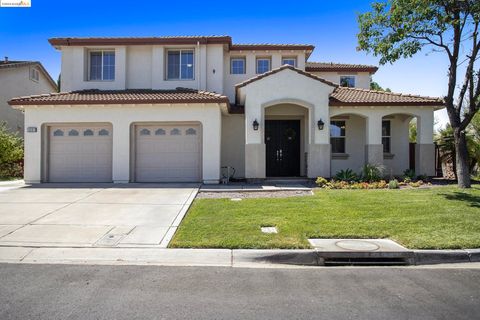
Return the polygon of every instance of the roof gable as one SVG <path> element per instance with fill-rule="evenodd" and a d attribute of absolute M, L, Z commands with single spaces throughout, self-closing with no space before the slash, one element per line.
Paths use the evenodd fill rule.
<path fill-rule="evenodd" d="M 280 72 L 284 70 L 290 70 L 295 72 L 301 75 L 305 76 L 333 87 L 338 87 L 338 84 L 332 83 L 334 82 L 329 81 L 310 73 L 301 70 L 294 67 L 290 65 L 284 65 L 280 67 L 264 73 L 251 78 L 244 81 L 235 85 L 235 88 L 238 89 L 245 86 L 257 81 L 275 74 Z"/>
<path fill-rule="evenodd" d="M 44 75 L 47 80 L 52 86 L 54 89 L 54 91 L 57 91 L 58 89 L 56 82 L 55 82 L 47 71 L 39 61 L 2 61 L 4 62 L 0 62 L 0 70 L 3 69 L 18 68 L 31 66 L 35 66 L 39 68 L 40 70 Z"/>

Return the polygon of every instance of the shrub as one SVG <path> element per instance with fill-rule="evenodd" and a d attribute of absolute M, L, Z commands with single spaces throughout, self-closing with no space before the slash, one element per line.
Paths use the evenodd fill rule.
<path fill-rule="evenodd" d="M 417 188 L 423 185 L 425 183 L 421 180 L 416 181 L 418 182 L 411 182 L 408 184 L 410 187 Z"/>
<path fill-rule="evenodd" d="M 316 182 L 317 186 L 320 187 L 324 187 L 328 183 L 327 179 L 326 179 L 322 177 L 317 177 Z"/>
<path fill-rule="evenodd" d="M 390 180 L 388 184 L 388 188 L 391 189 L 397 189 L 399 188 L 399 184 L 398 180 L 394 179 L 392 180 Z"/>
<path fill-rule="evenodd" d="M 0 123 L 0 177 L 18 177 L 22 176 L 22 168 L 21 163 L 23 159 L 23 143 L 22 139 L 15 134 L 9 132 L 5 123 Z"/>
<path fill-rule="evenodd" d="M 376 182 L 381 180 L 383 176 L 384 168 L 382 165 L 371 164 L 367 164 L 362 167 L 362 172 L 361 179 L 367 182 Z"/>
<path fill-rule="evenodd" d="M 404 180 L 407 179 L 410 181 L 412 181 L 415 177 L 416 175 L 414 170 L 410 169 L 406 169 L 403 173 L 403 176 Z"/>
<path fill-rule="evenodd" d="M 336 173 L 335 178 L 336 180 L 345 181 L 356 181 L 357 179 L 357 177 L 356 173 L 354 173 L 352 169 L 348 169 L 344 170 L 341 170 Z"/>

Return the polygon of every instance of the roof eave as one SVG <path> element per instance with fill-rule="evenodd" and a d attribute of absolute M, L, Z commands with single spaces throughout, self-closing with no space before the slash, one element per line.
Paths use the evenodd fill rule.
<path fill-rule="evenodd" d="M 439 110 L 445 107 L 444 103 L 428 101 L 424 102 L 367 102 L 344 102 L 336 100 L 329 100 L 329 106 L 334 107 L 346 107 L 363 106 L 367 107 L 374 106 L 384 107 L 395 106 L 414 106 L 418 107 L 425 106 L 434 107 L 435 110 Z"/>

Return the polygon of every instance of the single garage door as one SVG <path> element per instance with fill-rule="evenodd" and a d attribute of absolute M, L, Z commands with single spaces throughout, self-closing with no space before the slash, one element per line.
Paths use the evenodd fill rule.
<path fill-rule="evenodd" d="M 49 135 L 48 172 L 49 182 L 112 182 L 112 130 L 111 126 L 105 125 L 91 125 L 59 125 L 49 127 Z"/>
<path fill-rule="evenodd" d="M 137 182 L 192 182 L 201 180 L 201 134 L 199 125 L 194 125 L 181 124 L 175 125 L 170 124 L 166 125 L 136 125 L 135 128 L 135 177 Z"/>

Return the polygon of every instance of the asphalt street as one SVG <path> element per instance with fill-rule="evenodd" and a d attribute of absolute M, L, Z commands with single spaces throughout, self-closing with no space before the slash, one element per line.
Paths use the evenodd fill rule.
<path fill-rule="evenodd" d="M 0 319 L 220 319 L 424 319 L 478 319 L 480 314 L 480 269 L 363 268 L 252 269 L 242 268 L 131 266 L 44 265 L 12 264 L 1 264 L 0 269 Z"/>

